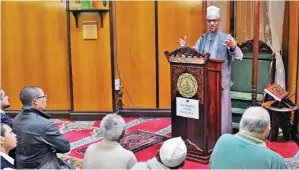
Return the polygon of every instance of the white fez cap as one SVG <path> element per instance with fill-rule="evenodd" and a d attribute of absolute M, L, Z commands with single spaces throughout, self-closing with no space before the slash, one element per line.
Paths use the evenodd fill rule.
<path fill-rule="evenodd" d="M 165 165 L 168 167 L 175 167 L 181 164 L 186 158 L 187 153 L 187 149 L 185 144 L 181 137 L 177 137 L 175 138 L 171 138 L 164 142 L 160 149 L 160 158 L 164 165 Z"/>
<path fill-rule="evenodd" d="M 220 18 L 220 9 L 214 6 L 209 6 L 207 9 L 207 16 L 205 17 L 211 16 L 215 16 Z"/>

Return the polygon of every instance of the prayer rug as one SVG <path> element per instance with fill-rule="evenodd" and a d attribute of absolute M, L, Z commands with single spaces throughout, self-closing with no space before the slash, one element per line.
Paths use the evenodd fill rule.
<path fill-rule="evenodd" d="M 135 118 L 125 117 L 127 131 L 126 140 L 121 142 L 124 147 L 134 152 L 138 162 L 145 161 L 154 157 L 161 146 L 164 140 L 171 136 L 171 118 L 157 118 L 147 117 Z M 100 142 L 103 138 L 99 132 L 100 121 L 78 121 L 55 119 L 54 122 L 57 126 L 62 134 L 67 137 L 71 144 L 71 151 L 65 154 L 58 154 L 59 157 L 69 162 L 78 168 L 82 168 L 82 162 L 84 158 L 84 154 L 83 150 L 87 148 L 90 145 L 94 143 Z M 265 144 L 272 150 L 284 157 L 287 163 L 288 169 L 298 169 L 299 165 L 299 152 L 298 154 L 299 147 L 292 141 L 283 141 L 269 142 L 269 141 Z M 186 161 L 185 166 L 181 169 L 208 169 L 210 166 L 188 161 Z M 154 139 L 151 139 L 153 134 Z M 78 151 L 82 150 L 82 152 Z"/>
<path fill-rule="evenodd" d="M 287 164 L 289 170 L 290 169 L 299 169 L 299 150 L 294 157 L 290 158 L 286 158 L 285 160 Z"/>
<path fill-rule="evenodd" d="M 170 137 L 153 133 L 148 132 L 140 130 L 136 130 L 138 131 L 135 131 L 125 135 L 123 139 L 120 142 L 120 143 L 124 148 L 133 152 L 135 152 L 134 153 L 144 149 L 152 146 L 155 144 L 162 143 L 166 140 L 170 138 Z M 86 151 L 87 148 L 83 148 L 85 149 L 78 150 L 77 153 L 82 154 L 84 155 Z"/>

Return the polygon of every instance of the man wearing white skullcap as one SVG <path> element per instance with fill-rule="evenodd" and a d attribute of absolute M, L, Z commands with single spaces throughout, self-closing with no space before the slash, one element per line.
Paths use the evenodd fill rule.
<path fill-rule="evenodd" d="M 209 6 L 207 9 L 207 17 L 214 16 L 218 18 L 220 18 L 220 9 L 214 6 Z"/>
<path fill-rule="evenodd" d="M 240 48 L 236 44 L 236 42 L 232 36 L 223 32 L 219 31 L 219 26 L 221 21 L 220 18 L 220 9 L 214 6 L 209 6 L 207 9 L 206 23 L 208 24 L 209 32 L 202 35 L 197 42 L 193 48 L 203 53 L 210 53 L 210 58 L 224 60 L 224 62 L 222 65 L 222 92 L 221 115 L 221 128 L 222 134 L 227 133 L 232 133 L 232 113 L 231 104 L 230 87 L 232 86 L 231 77 L 231 60 L 242 60 L 243 54 Z M 179 39 L 179 43 L 181 47 L 186 45 L 186 35 L 183 39 Z"/>
<path fill-rule="evenodd" d="M 100 126 L 100 134 L 105 138 L 101 142 L 90 145 L 86 151 L 84 158 L 83 165 L 83 169 L 131 169 L 137 162 L 135 155 L 132 152 L 125 149 L 118 143 L 122 138 L 124 136 L 126 128 L 124 119 L 120 115 L 114 114 L 108 114 L 102 119 Z"/>
<path fill-rule="evenodd" d="M 186 157 L 187 153 L 187 149 L 185 144 L 181 137 L 175 137 L 177 138 L 172 138 L 164 142 L 160 149 L 160 150 L 157 154 L 157 156 L 151 159 L 146 162 L 141 162 L 136 164 L 132 169 L 177 169 L 181 167 L 183 167 Z"/>

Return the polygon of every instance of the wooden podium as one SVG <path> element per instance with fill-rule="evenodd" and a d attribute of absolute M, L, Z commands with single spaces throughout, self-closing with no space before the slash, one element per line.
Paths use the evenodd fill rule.
<path fill-rule="evenodd" d="M 202 54 L 196 51 L 195 49 L 187 47 L 182 47 L 171 52 L 165 51 L 165 54 L 170 64 L 171 88 L 171 109 L 172 131 L 172 136 L 175 137 L 181 136 L 183 140 L 184 140 L 188 150 L 187 156 L 187 160 L 201 163 L 208 164 L 210 156 L 217 141 L 221 134 L 221 80 L 222 60 L 209 59 L 210 53 Z"/>

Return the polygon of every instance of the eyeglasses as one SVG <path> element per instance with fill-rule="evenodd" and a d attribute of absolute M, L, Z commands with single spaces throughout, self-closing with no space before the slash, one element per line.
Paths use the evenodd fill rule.
<path fill-rule="evenodd" d="M 35 99 L 43 98 L 47 99 L 47 95 L 43 95 L 43 96 L 36 97 Z"/>
<path fill-rule="evenodd" d="M 215 23 L 219 21 L 221 19 L 207 19 L 207 21 L 206 19 L 207 23 L 211 23 L 214 22 Z"/>

